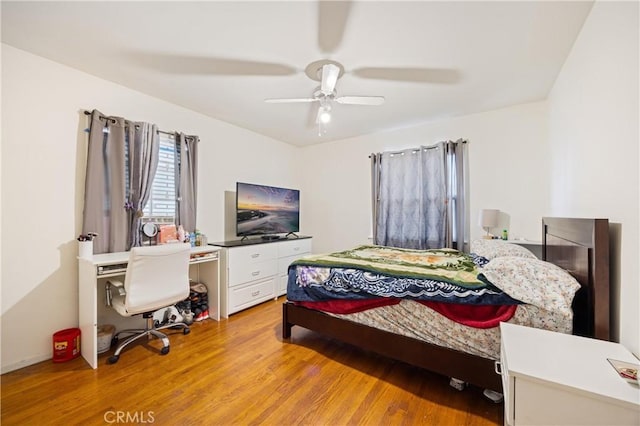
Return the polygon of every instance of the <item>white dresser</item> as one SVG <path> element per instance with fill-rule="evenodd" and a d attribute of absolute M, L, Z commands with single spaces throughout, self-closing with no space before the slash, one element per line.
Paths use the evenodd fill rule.
<path fill-rule="evenodd" d="M 253 240 L 220 242 L 212 244 L 221 247 L 221 316 L 226 317 L 237 312 L 281 295 L 286 294 L 288 265 L 293 261 L 307 254 L 311 254 L 312 238 L 303 236 L 296 238 L 284 239 L 273 241 L 257 241 Z"/>
<path fill-rule="evenodd" d="M 499 369 L 502 375 L 504 393 L 505 425 L 640 425 L 640 390 L 637 384 L 631 384 L 619 377 L 606 358 L 611 358 L 627 362 L 639 362 L 624 346 L 616 343 L 547 331 L 505 323 L 501 323 L 501 359 Z"/>

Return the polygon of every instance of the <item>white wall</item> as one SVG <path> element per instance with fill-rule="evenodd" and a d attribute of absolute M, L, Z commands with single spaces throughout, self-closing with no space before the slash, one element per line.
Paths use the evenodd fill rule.
<path fill-rule="evenodd" d="M 52 334 L 58 330 L 78 325 L 77 243 L 75 238 L 80 234 L 86 157 L 86 135 L 83 131 L 88 122 L 81 110 L 96 108 L 107 115 L 117 115 L 136 120 L 154 122 L 164 131 L 178 130 L 201 136 L 199 148 L 198 226 L 212 241 L 223 240 L 224 190 L 235 190 L 236 180 L 290 187 L 296 186 L 294 159 L 298 150 L 292 146 L 253 133 L 16 49 L 2 44 L 2 227 L 1 304 L 2 372 L 50 358 Z"/>
<path fill-rule="evenodd" d="M 620 342 L 639 355 L 640 319 L 638 305 L 640 300 L 639 251 L 639 108 L 638 103 L 639 81 L 639 6 L 637 2 L 596 2 L 549 96 L 550 114 L 551 178 L 556 184 L 550 195 L 552 215 L 560 216 L 605 217 L 612 222 L 618 238 L 613 245 L 614 289 L 614 302 L 619 308 L 619 314 L 614 319 L 619 330 Z"/>
<path fill-rule="evenodd" d="M 478 211 L 484 208 L 497 208 L 506 215 L 500 229 L 506 227 L 512 237 L 523 237 L 537 241 L 541 241 L 541 217 L 548 213 L 548 183 L 547 108 L 545 102 L 536 102 L 503 109 L 430 123 L 415 127 L 312 146 L 303 149 L 299 163 L 304 170 L 300 173 L 304 190 L 301 195 L 303 225 L 314 237 L 314 251 L 320 252 L 337 250 L 368 242 L 371 230 L 370 163 L 368 157 L 370 153 L 429 145 L 444 140 L 464 138 L 469 141 L 470 196 L 471 236 L 476 239 L 483 231 L 477 224 Z"/>

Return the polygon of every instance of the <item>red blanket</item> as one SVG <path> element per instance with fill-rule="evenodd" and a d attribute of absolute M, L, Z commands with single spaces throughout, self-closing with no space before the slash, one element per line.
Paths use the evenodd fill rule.
<path fill-rule="evenodd" d="M 334 300 L 314 302 L 299 301 L 294 303 L 312 309 L 337 314 L 348 314 L 355 313 L 374 308 L 384 306 L 394 305 L 399 303 L 401 299 L 393 298 L 380 298 L 376 299 L 354 300 Z"/>
<path fill-rule="evenodd" d="M 464 325 L 476 328 L 488 328 L 497 327 L 500 322 L 505 322 L 512 318 L 518 305 L 481 305 L 459 304 L 424 301 L 418 302 L 436 311 L 451 320 Z"/>
<path fill-rule="evenodd" d="M 447 303 L 424 301 L 417 301 L 420 303 L 436 311 L 442 315 L 455 322 L 468 326 L 476 328 L 488 328 L 497 327 L 500 322 L 507 321 L 514 316 L 517 305 L 478 305 Z M 377 299 L 355 300 L 333 300 L 317 302 L 295 302 L 295 303 L 308 308 L 336 314 L 347 314 L 360 312 L 365 310 L 383 306 L 393 305 L 399 303 L 401 299 L 393 298 L 381 298 Z"/>

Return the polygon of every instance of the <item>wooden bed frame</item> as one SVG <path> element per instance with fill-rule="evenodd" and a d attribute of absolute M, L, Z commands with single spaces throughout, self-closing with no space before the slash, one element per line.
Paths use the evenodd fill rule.
<path fill-rule="evenodd" d="M 328 315 L 322 312 L 298 306 L 291 302 L 283 302 L 283 339 L 289 339 L 294 325 L 318 332 L 327 336 L 379 354 L 487 389 L 502 391 L 501 377 L 494 371 L 494 360 L 442 347 L 416 339 L 399 335 Z M 608 219 L 542 218 L 543 259 L 567 269 L 582 285 L 574 300 L 574 334 L 609 340 L 609 228 Z"/>

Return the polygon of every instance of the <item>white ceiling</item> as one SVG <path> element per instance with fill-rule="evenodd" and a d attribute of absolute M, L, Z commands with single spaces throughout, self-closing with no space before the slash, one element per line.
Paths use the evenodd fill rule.
<path fill-rule="evenodd" d="M 506 2 L 365 1 L 334 4 L 313 1 L 151 2 L 2 2 L 2 42 L 198 112 L 294 145 L 302 146 L 419 124 L 437 119 L 478 112 L 546 98 L 592 6 L 592 2 Z M 323 136 L 318 136 L 313 103 L 264 104 L 266 98 L 302 98 L 311 96 L 320 84 L 305 75 L 305 66 L 321 59 L 332 59 L 344 65 L 345 73 L 337 83 L 337 95 L 375 95 L 387 98 L 383 106 L 334 105 L 332 120 Z M 427 75 L 436 82 L 395 81 L 365 78 L 354 74 L 363 67 L 446 69 L 444 82 L 436 73 Z M 257 72 L 284 75 L 237 75 Z M 116 115 L 118 111 L 104 111 Z"/>

